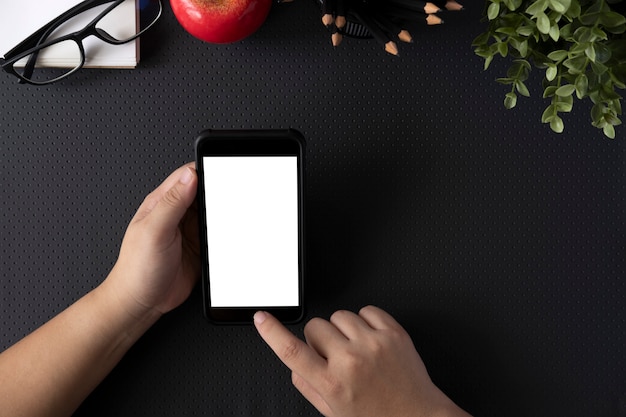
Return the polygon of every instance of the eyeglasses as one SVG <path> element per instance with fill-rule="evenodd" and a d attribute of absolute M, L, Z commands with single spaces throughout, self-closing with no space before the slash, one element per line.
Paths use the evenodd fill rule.
<path fill-rule="evenodd" d="M 152 26 L 158 19 L 162 12 L 162 5 L 160 0 L 86 0 L 62 14 L 41 28 L 5 54 L 5 61 L 1 63 L 3 70 L 19 78 L 19 82 L 40 85 L 51 84 L 67 77 L 79 70 L 85 63 L 85 47 L 83 43 L 84 39 L 92 35 L 105 42 L 114 45 L 120 45 L 131 41 L 137 38 Z M 74 17 L 93 8 L 109 4 L 107 7 L 82 29 L 65 35 L 54 37 L 61 27 Z M 113 12 L 123 7 L 136 7 L 136 1 L 139 1 L 139 18 L 137 26 L 130 31 L 118 23 L 119 17 Z M 57 68 L 44 67 L 43 60 L 54 51 L 63 53 L 64 62 Z"/>

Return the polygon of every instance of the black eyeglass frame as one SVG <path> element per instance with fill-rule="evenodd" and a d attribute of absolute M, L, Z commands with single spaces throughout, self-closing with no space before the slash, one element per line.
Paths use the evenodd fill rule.
<path fill-rule="evenodd" d="M 158 0 L 159 12 L 151 23 L 132 37 L 121 41 L 112 37 L 105 31 L 96 27 L 97 23 L 112 10 L 126 0 L 85 0 L 52 20 L 6 53 L 2 65 L 3 70 L 17 77 L 19 83 L 26 83 L 34 85 L 46 85 L 56 82 L 69 76 L 83 67 L 85 62 L 85 55 L 83 40 L 92 35 L 109 44 L 118 45 L 124 44 L 136 39 L 156 23 L 162 13 L 162 1 Z M 34 71 L 38 52 L 43 49 L 68 40 L 74 41 L 78 45 L 81 55 L 81 61 L 76 67 L 58 77 L 42 82 L 34 81 L 29 78 Z M 46 42 L 45 41 L 52 33 L 56 29 L 67 21 L 83 12 L 106 3 L 113 3 L 86 25 L 83 29 Z M 16 71 L 13 66 L 16 62 L 30 55 L 30 57 L 25 66 L 22 74 Z"/>

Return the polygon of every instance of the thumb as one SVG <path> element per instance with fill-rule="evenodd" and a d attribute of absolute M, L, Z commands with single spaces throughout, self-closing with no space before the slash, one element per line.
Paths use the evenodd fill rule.
<path fill-rule="evenodd" d="M 196 171 L 189 167 L 185 167 L 182 171 L 177 182 L 166 191 L 157 202 L 146 218 L 155 232 L 163 232 L 168 233 L 177 228 L 180 222 L 195 198 L 197 190 L 197 178 Z"/>

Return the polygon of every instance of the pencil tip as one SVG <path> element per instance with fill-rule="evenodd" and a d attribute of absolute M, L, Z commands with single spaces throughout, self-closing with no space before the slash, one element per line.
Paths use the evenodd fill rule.
<path fill-rule="evenodd" d="M 322 17 L 322 24 L 328 28 L 333 24 L 334 20 L 333 16 L 330 14 L 324 14 Z"/>
<path fill-rule="evenodd" d="M 399 39 L 403 42 L 408 43 L 413 43 L 413 39 L 410 33 L 406 30 L 401 30 L 397 35 Z"/>
<path fill-rule="evenodd" d="M 339 15 L 335 18 L 335 26 L 336 24 L 337 28 L 341 29 L 346 26 L 347 21 L 345 16 Z"/>
<path fill-rule="evenodd" d="M 399 52 L 397 46 L 394 41 L 390 41 L 385 44 L 385 51 L 395 56 L 399 56 Z"/>
<path fill-rule="evenodd" d="M 342 41 L 343 37 L 340 33 L 334 33 L 331 37 L 331 41 L 333 45 L 335 47 L 340 45 Z"/>
<path fill-rule="evenodd" d="M 452 11 L 459 11 L 464 10 L 464 6 L 461 4 L 453 0 L 448 0 L 445 6 L 447 10 Z"/>
<path fill-rule="evenodd" d="M 439 17 L 433 14 L 428 14 L 426 18 L 427 24 L 430 25 L 434 25 L 441 24 L 445 21 Z"/>
<path fill-rule="evenodd" d="M 424 11 L 429 14 L 433 13 L 437 13 L 442 11 L 442 9 L 436 5 L 431 2 L 427 2 L 424 7 Z"/>

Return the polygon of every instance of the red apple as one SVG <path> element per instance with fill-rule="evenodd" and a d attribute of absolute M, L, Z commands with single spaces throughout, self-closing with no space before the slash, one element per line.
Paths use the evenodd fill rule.
<path fill-rule="evenodd" d="M 272 0 L 170 0 L 171 7 L 179 23 L 192 35 L 204 41 L 212 43 L 230 43 L 238 41 L 252 34 L 262 25 L 270 11 Z"/>

